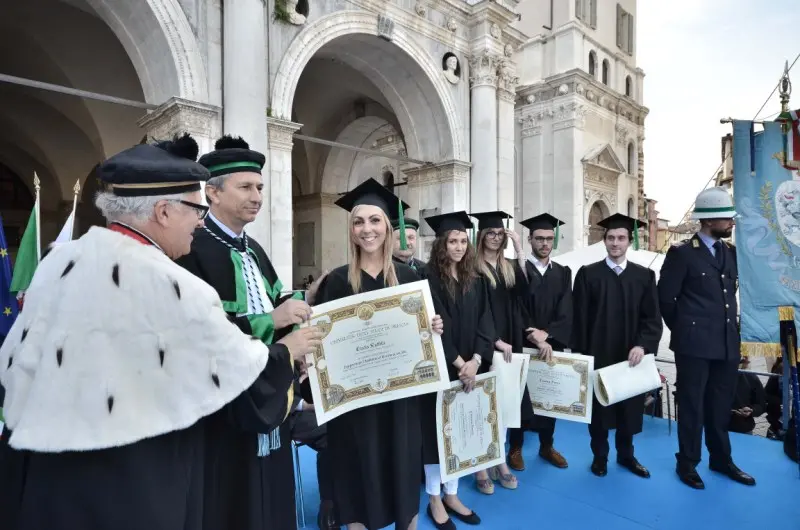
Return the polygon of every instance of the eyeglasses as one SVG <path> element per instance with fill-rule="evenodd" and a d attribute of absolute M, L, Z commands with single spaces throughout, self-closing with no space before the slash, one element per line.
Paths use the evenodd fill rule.
<path fill-rule="evenodd" d="M 485 235 L 486 238 L 491 239 L 499 239 L 505 236 L 505 232 L 487 232 Z"/>
<path fill-rule="evenodd" d="M 188 201 L 182 200 L 175 201 L 179 203 L 194 209 L 197 214 L 199 220 L 203 220 L 207 217 L 209 210 L 209 206 L 203 205 Z"/>
<path fill-rule="evenodd" d="M 537 236 L 532 239 L 538 243 L 545 243 L 543 242 L 553 243 L 554 241 L 554 237 L 550 236 L 551 237 L 547 237 Z"/>

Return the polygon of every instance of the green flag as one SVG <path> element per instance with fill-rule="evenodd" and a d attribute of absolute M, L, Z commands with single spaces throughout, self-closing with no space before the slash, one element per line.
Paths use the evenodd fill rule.
<path fill-rule="evenodd" d="M 39 261 L 39 242 L 37 220 L 37 212 L 38 204 L 35 204 L 29 218 L 27 226 L 20 244 L 13 270 L 13 275 L 10 287 L 10 292 L 18 292 L 27 290 L 31 282 Z"/>

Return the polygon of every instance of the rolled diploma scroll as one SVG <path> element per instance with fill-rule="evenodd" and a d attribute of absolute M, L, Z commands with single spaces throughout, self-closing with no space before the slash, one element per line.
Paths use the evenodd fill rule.
<path fill-rule="evenodd" d="M 646 354 L 638 365 L 631 367 L 628 360 L 593 371 L 595 395 L 599 403 L 604 406 L 608 406 L 661 387 L 661 380 L 655 362 L 655 356 L 651 354 Z"/>

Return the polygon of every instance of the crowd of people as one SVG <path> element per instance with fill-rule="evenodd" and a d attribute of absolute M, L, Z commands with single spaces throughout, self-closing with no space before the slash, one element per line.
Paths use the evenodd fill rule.
<path fill-rule="evenodd" d="M 429 498 L 422 510 L 438 529 L 480 524 L 481 517 L 459 499 L 459 480 L 440 482 L 434 393 L 355 409 L 318 427 L 304 359 L 321 344 L 322 333 L 314 326 L 298 327 L 313 315 L 313 305 L 423 279 L 429 282 L 435 310 L 430 327 L 441 336 L 450 379 L 471 390 L 477 375 L 490 370 L 496 351 L 506 359 L 524 347 L 536 348 L 546 361 L 558 350 L 593 355 L 595 369 L 621 362 L 638 364 L 646 353 L 656 353 L 665 322 L 671 331 L 678 375 L 679 443 L 675 472 L 691 488 L 705 487 L 697 469 L 703 430 L 710 455 L 709 468 L 745 485 L 756 483 L 732 461 L 728 431 L 740 360 L 735 291 L 738 277 L 734 247 L 723 240 L 731 235 L 735 213 L 728 192 L 714 187 L 697 197 L 695 215 L 702 227 L 694 237 L 669 248 L 658 283 L 653 272 L 625 258 L 643 222 L 617 213 L 602 221 L 607 258 L 573 271 L 550 260 L 565 223 L 546 212 L 526 220 L 528 253 L 507 212 L 452 212 L 424 219 L 435 235 L 427 263 L 416 258 L 419 222 L 404 216 L 409 206 L 372 178 L 342 196 L 336 204 L 348 212 L 349 262 L 311 281 L 304 292 L 285 290 L 262 247 L 244 232 L 262 206 L 264 156 L 241 139 L 224 135 L 200 160 L 196 142 L 188 135 L 152 145 L 141 144 L 109 158 L 98 170 L 105 187 L 95 202 L 109 223 L 51 251 L 40 263 L 20 315 L 0 349 L 0 381 L 5 388 L 5 425 L 0 442 L 0 494 L 5 528 L 30 530 L 92 528 L 172 530 L 295 529 L 292 439 L 317 448 L 321 503 L 319 528 L 417 528 L 421 481 Z M 604 408 L 595 401 L 588 431 L 592 474 L 606 476 L 610 454 L 609 430 L 615 430 L 615 462 L 643 479 L 651 474 L 634 454 L 634 437 L 643 429 L 644 394 Z M 508 462 L 474 474 L 474 485 L 483 494 L 518 487 L 514 472 L 526 469 L 522 453 L 525 428 L 539 432 L 539 456 L 560 469 L 569 464 L 555 446 L 556 420 L 535 414 L 526 388 L 521 404 L 522 428 L 508 430 Z M 503 256 L 510 243 L 516 257 Z"/>

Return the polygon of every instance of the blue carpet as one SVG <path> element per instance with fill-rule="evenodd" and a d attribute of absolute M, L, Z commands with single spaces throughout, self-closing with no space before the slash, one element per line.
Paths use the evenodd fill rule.
<path fill-rule="evenodd" d="M 561 420 L 556 427 L 556 448 L 569 460 L 569 468 L 564 470 L 553 467 L 538 457 L 538 436 L 527 432 L 524 453 L 527 469 L 517 474 L 519 484 L 518 490 L 508 491 L 496 484 L 494 496 L 486 496 L 476 491 L 473 477 L 461 478 L 459 497 L 482 518 L 481 528 L 509 530 L 527 530 L 535 528 L 556 528 L 560 530 L 607 530 L 649 529 L 682 530 L 722 528 L 741 529 L 777 528 L 800 529 L 800 504 L 790 498 L 800 492 L 799 468 L 784 455 L 781 443 L 756 436 L 731 434 L 734 459 L 738 466 L 755 477 L 758 484 L 754 487 L 743 486 L 709 470 L 705 451 L 698 470 L 706 485 L 706 490 L 696 491 L 680 482 L 675 472 L 677 437 L 673 423 L 672 436 L 668 435 L 666 420 L 646 417 L 643 432 L 635 437 L 636 458 L 651 471 L 651 479 L 639 478 L 617 465 L 613 448 L 613 431 L 610 436 L 612 448 L 608 476 L 597 478 L 589 470 L 591 456 L 587 426 Z M 314 451 L 304 447 L 299 450 L 305 500 L 306 528 L 316 528 L 316 516 L 319 503 Z M 435 529 L 425 514 L 427 497 L 421 487 L 419 530 Z M 459 528 L 469 528 L 464 523 L 456 523 Z"/>

